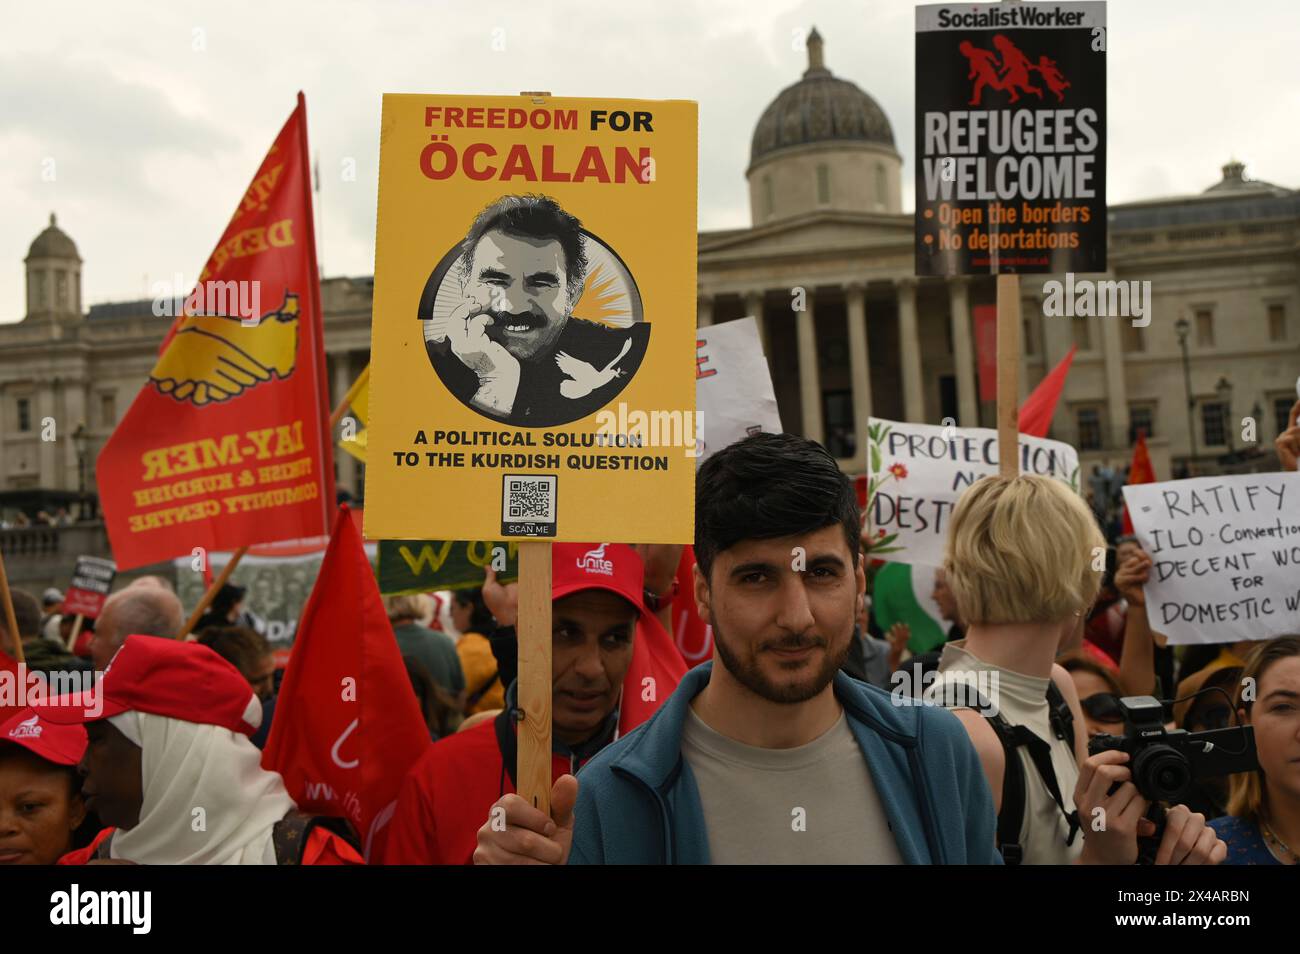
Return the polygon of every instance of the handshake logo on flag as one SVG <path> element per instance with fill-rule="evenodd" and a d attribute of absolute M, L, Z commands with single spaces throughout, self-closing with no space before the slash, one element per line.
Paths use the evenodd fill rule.
<path fill-rule="evenodd" d="M 283 380 L 291 375 L 295 367 L 298 341 L 299 295 L 287 291 L 277 310 L 266 314 L 254 325 L 244 324 L 240 318 L 220 315 L 196 315 L 186 317 L 177 332 L 160 357 L 149 378 L 160 391 L 183 403 L 188 401 L 197 406 L 229 400 L 258 385 L 276 378 Z"/>

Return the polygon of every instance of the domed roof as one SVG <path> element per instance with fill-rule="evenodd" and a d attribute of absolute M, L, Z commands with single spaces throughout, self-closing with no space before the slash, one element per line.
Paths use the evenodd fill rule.
<path fill-rule="evenodd" d="M 78 251 L 74 242 L 67 234 L 57 227 L 55 215 L 51 212 L 49 226 L 40 233 L 32 243 L 29 249 L 28 258 L 61 258 L 81 261 Z"/>
<path fill-rule="evenodd" d="M 854 83 L 834 77 L 823 63 L 823 39 L 814 27 L 807 40 L 809 66 L 801 80 L 783 90 L 764 111 L 754 131 L 751 148 L 751 166 L 766 155 L 790 147 L 819 142 L 843 141 L 872 142 L 894 148 L 892 128 L 881 107 Z"/>

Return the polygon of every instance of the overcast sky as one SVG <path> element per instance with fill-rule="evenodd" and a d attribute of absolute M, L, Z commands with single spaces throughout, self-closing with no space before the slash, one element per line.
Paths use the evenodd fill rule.
<path fill-rule="evenodd" d="M 815 24 L 826 40 L 826 65 L 876 98 L 891 122 L 904 163 L 904 206 L 912 209 L 913 6 L 905 0 L 649 0 L 585 3 L 568 0 L 389 0 L 78 2 L 7 6 L 0 53 L 0 322 L 19 320 L 25 311 L 22 258 L 53 210 L 82 253 L 84 304 L 148 297 L 150 283 L 181 273 L 191 281 L 217 240 L 300 88 L 307 94 L 311 147 L 322 163 L 321 260 L 324 276 L 372 274 L 380 98 L 383 91 L 503 94 L 546 88 L 556 95 L 696 99 L 700 104 L 700 228 L 749 225 L 745 170 L 754 125 L 767 103 L 806 68 L 803 32 Z M 1300 36 L 1300 2 L 1261 0 L 1234 6 L 1211 0 L 1113 0 L 1109 5 L 1109 198 L 1113 202 L 1200 191 L 1219 179 L 1221 165 L 1232 156 L 1247 162 L 1247 175 L 1300 188 L 1300 77 L 1294 45 Z M 342 181 L 347 159 L 355 160 L 356 181 Z"/>

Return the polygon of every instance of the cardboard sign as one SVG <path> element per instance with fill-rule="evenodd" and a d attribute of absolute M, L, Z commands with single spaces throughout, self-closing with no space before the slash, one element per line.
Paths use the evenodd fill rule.
<path fill-rule="evenodd" d="M 994 429 L 945 427 L 871 419 L 868 428 L 868 457 L 869 485 L 866 512 L 873 538 L 872 558 L 931 566 L 941 566 L 950 515 L 962 492 L 978 479 L 999 473 L 998 436 Z M 1020 473 L 1053 476 L 1078 491 L 1079 467 L 1077 451 L 1066 443 L 1020 434 Z"/>
<path fill-rule="evenodd" d="M 1222 476 L 1125 486 L 1122 491 L 1137 537 L 1154 563 L 1145 591 L 1148 620 L 1153 630 L 1164 634 L 1172 644 L 1233 642 L 1244 639 L 1263 639 L 1300 632 L 1300 473 L 1277 473 Z"/>
<path fill-rule="evenodd" d="M 955 275 L 1000 272 L 1101 272 L 1106 270 L 1106 5 L 1102 2 L 1040 4 L 941 4 L 916 7 L 916 274 Z"/>
<path fill-rule="evenodd" d="M 612 540 L 683 544 L 693 537 L 694 452 L 698 436 L 691 365 L 695 339 L 697 108 L 692 102 L 462 96 L 386 95 L 383 103 L 368 441 L 366 531 L 367 538 Z"/>
<path fill-rule="evenodd" d="M 755 317 L 748 317 L 701 329 L 697 332 L 696 383 L 696 398 L 703 434 L 698 450 L 697 465 L 714 452 L 752 434 L 761 432 L 780 433 L 782 429 L 777 404 Z"/>
<path fill-rule="evenodd" d="M 116 574 L 116 566 L 112 561 L 95 557 L 83 556 L 78 558 L 70 584 L 63 601 L 64 613 L 68 615 L 80 615 L 93 620 L 98 617 L 109 594 Z"/>
<path fill-rule="evenodd" d="M 378 583 L 381 594 L 392 595 L 447 590 L 471 589 L 484 585 L 484 568 L 496 562 L 498 582 L 507 583 L 518 580 L 518 542 L 427 540 L 384 540 L 379 543 Z"/>

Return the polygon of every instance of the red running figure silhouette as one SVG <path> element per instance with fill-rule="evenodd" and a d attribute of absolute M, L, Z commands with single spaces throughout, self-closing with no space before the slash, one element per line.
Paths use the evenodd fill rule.
<path fill-rule="evenodd" d="M 1049 89 L 1056 97 L 1059 103 L 1064 101 L 1063 91 L 1071 85 L 1057 69 L 1057 63 L 1045 55 L 1039 57 L 1038 65 L 1029 67 L 1038 71 Z"/>
<path fill-rule="evenodd" d="M 1001 54 L 1002 58 L 1001 76 L 1002 88 L 1011 94 L 1011 103 L 1017 102 L 1019 98 L 1017 89 L 1036 94 L 1041 100 L 1042 90 L 1030 84 L 1029 70 L 1034 67 L 1030 60 L 1004 35 L 998 34 L 993 37 L 993 44 Z"/>
<path fill-rule="evenodd" d="M 998 91 L 1004 88 L 997 74 L 998 67 L 995 54 L 987 50 L 975 47 L 966 39 L 959 44 L 959 50 L 969 61 L 971 67 L 967 78 L 976 80 L 968 105 L 975 106 L 980 104 L 983 89 L 986 85 Z"/>

